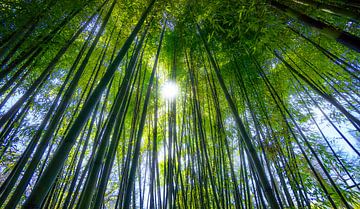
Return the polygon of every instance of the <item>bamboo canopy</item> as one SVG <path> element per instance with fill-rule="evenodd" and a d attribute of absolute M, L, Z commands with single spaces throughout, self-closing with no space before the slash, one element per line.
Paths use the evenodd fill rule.
<path fill-rule="evenodd" d="M 4 0 L 0 5 L 0 208 L 78 208 L 82 209 L 97 208 L 234 208 L 238 209 L 263 208 L 283 209 L 290 208 L 360 208 L 360 4 L 354 1 L 288 0 L 171 0 Z"/>

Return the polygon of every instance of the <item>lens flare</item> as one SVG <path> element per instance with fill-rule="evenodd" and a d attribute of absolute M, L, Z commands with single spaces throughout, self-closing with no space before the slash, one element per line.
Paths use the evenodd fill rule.
<path fill-rule="evenodd" d="M 162 98 L 169 100 L 175 99 L 178 94 L 179 89 L 175 82 L 171 81 L 168 81 L 164 83 L 161 88 L 161 94 Z"/>

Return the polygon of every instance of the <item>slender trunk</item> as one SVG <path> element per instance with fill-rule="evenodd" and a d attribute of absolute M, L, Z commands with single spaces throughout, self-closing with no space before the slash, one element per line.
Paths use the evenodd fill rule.
<path fill-rule="evenodd" d="M 316 92 L 327 101 L 334 106 L 342 113 L 345 115 L 358 131 L 360 131 L 360 120 L 353 115 L 348 111 L 333 97 L 329 94 L 318 88 L 314 82 L 312 82 L 307 78 L 294 69 L 289 63 L 285 61 L 285 59 L 276 52 L 274 53 L 277 58 L 283 62 L 288 69 L 299 77 L 305 82 Z"/>
<path fill-rule="evenodd" d="M 345 31 L 343 31 L 323 22 L 315 19 L 303 13 L 293 9 L 287 6 L 276 1 L 272 0 L 270 3 L 272 6 L 282 11 L 288 15 L 292 17 L 296 18 L 311 27 L 317 30 L 321 33 L 334 40 L 335 40 L 340 43 L 351 49 L 356 50 L 354 51 L 360 52 L 360 38 L 349 33 Z"/>
<path fill-rule="evenodd" d="M 17 111 L 22 107 L 20 106 L 33 94 L 35 90 L 39 89 L 43 85 L 47 78 L 48 78 L 63 54 L 67 51 L 70 46 L 78 37 L 86 27 L 91 21 L 90 19 L 84 26 L 80 28 L 68 42 L 59 50 L 57 54 L 52 60 L 47 67 L 42 73 L 35 81 L 18 101 L 0 118 L 0 127 L 2 127 L 6 121 L 8 121 L 10 117 L 11 117 L 18 112 Z"/>
<path fill-rule="evenodd" d="M 123 58 L 130 47 L 135 37 L 140 29 L 153 6 L 156 0 L 152 0 L 149 6 L 146 10 L 142 15 L 139 21 L 126 41 L 118 54 L 115 59 L 110 65 L 108 69 L 105 74 L 84 105 L 77 118 L 55 153 L 53 158 L 49 163 L 46 169 L 40 178 L 39 182 L 35 186 L 33 190 L 28 198 L 25 203 L 24 208 L 36 208 L 40 207 L 43 201 L 51 186 L 55 182 L 56 176 L 59 172 L 62 166 L 67 158 L 70 151 L 75 142 L 76 139 L 99 99 L 107 85 L 110 81 Z"/>
<path fill-rule="evenodd" d="M 134 59 L 134 63 L 130 62 L 126 73 L 131 75 L 129 76 L 125 76 L 123 80 L 122 86 L 120 88 L 117 97 L 118 106 L 121 103 L 120 109 L 119 107 L 115 107 L 116 112 L 112 113 L 116 116 L 116 121 L 111 122 L 115 125 L 114 128 L 114 132 L 109 148 L 105 163 L 99 184 L 98 191 L 94 204 L 94 208 L 100 208 L 103 202 L 104 195 L 109 178 L 112 166 L 115 159 L 115 155 L 117 150 L 120 138 L 123 128 L 125 121 L 125 115 L 126 115 L 134 87 L 135 86 L 130 84 L 133 72 L 136 66 L 135 65 L 137 54 L 135 54 Z M 137 71 L 134 80 L 135 81 L 138 73 Z M 110 136 L 103 136 L 104 139 Z M 141 55 L 140 62 L 143 60 Z M 132 87 L 130 91 L 129 91 L 130 85 Z M 139 50 L 141 47 L 139 45 Z M 141 69 L 141 66 L 138 67 Z M 115 117 L 112 119 L 115 120 Z"/>
<path fill-rule="evenodd" d="M 125 192 L 125 196 L 123 208 L 128 209 L 130 205 L 130 202 L 132 191 L 134 184 L 135 175 L 139 157 L 140 155 L 140 148 L 143 131 L 145 124 L 145 120 L 146 118 L 148 105 L 150 98 L 153 82 L 154 79 L 159 57 L 163 39 L 165 30 L 166 22 L 165 20 L 165 22 L 160 36 L 160 40 L 156 55 L 152 72 L 150 78 L 148 86 L 141 116 L 139 123 L 139 126 L 137 134 L 137 138 L 133 155 L 133 159 L 130 170 L 129 175 L 129 181 L 127 182 L 127 186 Z"/>
<path fill-rule="evenodd" d="M 238 127 L 242 137 L 241 137 L 245 144 L 250 155 L 252 160 L 250 161 L 254 166 L 261 182 L 261 184 L 269 204 L 272 209 L 279 208 L 276 198 L 273 192 L 266 174 L 264 169 L 261 165 L 259 157 L 258 157 L 256 149 L 251 139 L 246 130 L 237 110 L 237 108 L 228 91 L 219 70 L 207 44 L 201 31 L 199 26 L 197 24 L 197 27 L 204 45 L 207 53 L 209 57 L 214 70 L 218 79 L 220 85 L 224 93 L 229 106 L 230 106 L 233 116 Z"/>
<path fill-rule="evenodd" d="M 360 21 L 360 18 L 359 11 L 354 10 L 347 8 L 345 8 L 345 5 L 342 7 L 337 6 L 330 3 L 329 4 L 316 1 L 312 0 L 291 0 L 294 2 L 299 4 L 306 5 L 310 6 L 314 8 L 319 9 L 325 12 L 332 14 L 338 15 L 343 17 Z"/>
<path fill-rule="evenodd" d="M 126 93 L 130 86 L 131 78 L 133 74 L 133 71 L 135 68 L 137 58 L 144 39 L 144 36 L 137 48 L 136 53 L 134 57 L 132 65 L 129 65 L 129 69 L 126 72 L 125 78 L 123 80 L 116 97 L 116 100 L 109 115 L 110 115 L 104 131 L 98 151 L 95 157 L 94 165 L 87 180 L 88 184 L 86 184 L 83 193 L 83 198 L 77 207 L 82 208 L 89 208 L 91 203 L 99 173 L 101 167 L 103 163 L 103 159 L 105 155 L 108 146 L 109 140 L 111 134 L 117 118 L 119 113 L 124 113 L 121 111 L 121 107 L 125 108 Z M 107 185 L 101 185 L 104 187 Z M 102 202 L 98 202 L 98 204 Z"/>
<path fill-rule="evenodd" d="M 346 208 L 351 208 L 351 207 L 335 183 L 330 176 L 330 175 L 323 165 L 323 164 L 313 148 L 310 144 L 307 138 L 292 115 L 286 107 L 273 87 L 269 81 L 266 75 L 256 61 L 254 60 L 260 73 L 264 80 L 275 102 L 276 102 L 289 130 L 292 135 L 311 169 L 319 183 L 327 196 L 333 207 L 337 208 L 335 203 L 328 190 L 325 185 L 321 179 L 322 177 L 317 174 L 314 167 L 296 135 L 295 134 L 292 127 L 287 120 L 284 111 L 286 113 L 298 131 L 300 135 L 303 139 L 305 143 L 305 145 L 309 148 L 311 152 L 331 183 L 332 186 L 335 190 L 342 202 L 345 204 Z M 284 109 L 282 111 L 281 107 Z"/>

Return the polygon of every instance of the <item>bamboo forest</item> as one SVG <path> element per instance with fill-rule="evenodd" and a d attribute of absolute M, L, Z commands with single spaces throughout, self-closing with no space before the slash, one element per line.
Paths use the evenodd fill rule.
<path fill-rule="evenodd" d="M 1 0 L 0 5 L 0 208 L 99 209 L 160 208 L 249 209 L 340 208 L 353 209 L 360 208 L 360 2 L 356 0 L 20 0 Z"/>

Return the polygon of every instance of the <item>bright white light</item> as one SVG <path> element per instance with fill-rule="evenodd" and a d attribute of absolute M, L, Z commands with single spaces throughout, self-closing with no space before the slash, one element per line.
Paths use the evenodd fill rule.
<path fill-rule="evenodd" d="M 161 95 L 164 99 L 168 99 L 169 100 L 173 99 L 177 96 L 178 92 L 178 87 L 175 82 L 169 81 L 168 81 L 164 83 L 161 88 Z"/>

